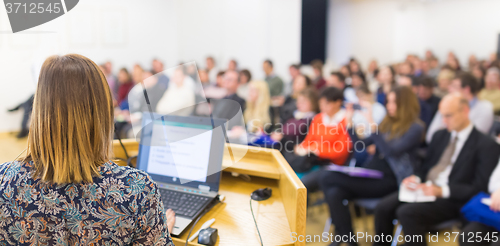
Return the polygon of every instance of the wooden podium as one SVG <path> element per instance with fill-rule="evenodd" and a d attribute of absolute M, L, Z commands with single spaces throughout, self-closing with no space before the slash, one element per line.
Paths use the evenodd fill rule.
<path fill-rule="evenodd" d="M 264 245 L 305 245 L 305 242 L 293 242 L 301 235 L 305 236 L 306 212 L 306 189 L 279 151 L 269 149 L 233 144 L 226 144 L 223 162 L 223 169 L 219 194 L 225 195 L 225 201 L 216 205 L 206 214 L 202 217 L 192 232 L 196 232 L 205 221 L 215 218 L 215 223 L 211 226 L 218 229 L 218 240 L 216 245 L 224 246 L 243 245 L 260 245 L 259 237 L 250 210 L 250 194 L 256 189 L 268 187 L 272 188 L 272 197 L 268 200 L 259 202 L 251 201 L 257 223 Z M 139 146 L 133 138 L 122 141 L 130 156 L 137 155 Z M 115 140 L 113 146 L 114 158 L 125 158 L 125 154 L 119 142 Z M 176 246 L 184 246 L 190 227 L 178 238 L 172 238 Z M 250 176 L 250 181 L 232 175 L 236 173 Z M 187 245 L 200 245 L 195 239 Z M 127 164 L 122 161 L 115 161 L 122 166 Z"/>

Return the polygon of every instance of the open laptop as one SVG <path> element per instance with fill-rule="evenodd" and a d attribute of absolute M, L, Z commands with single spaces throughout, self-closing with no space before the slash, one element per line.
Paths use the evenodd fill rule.
<path fill-rule="evenodd" d="M 173 116 L 145 113 L 143 119 L 140 144 L 137 164 L 137 168 L 148 173 L 158 185 L 161 194 L 165 209 L 171 208 L 176 214 L 175 226 L 171 234 L 177 236 L 184 232 L 187 227 L 209 206 L 213 204 L 218 195 L 225 139 L 224 134 L 226 120 L 216 119 L 205 117 L 191 117 Z"/>

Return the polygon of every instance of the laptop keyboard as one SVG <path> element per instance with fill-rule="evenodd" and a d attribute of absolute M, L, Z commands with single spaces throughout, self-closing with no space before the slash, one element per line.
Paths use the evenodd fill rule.
<path fill-rule="evenodd" d="M 205 204 L 209 202 L 209 198 L 207 197 L 191 194 L 185 193 L 169 190 L 164 189 L 160 189 L 161 197 L 165 207 L 165 209 L 171 209 L 178 215 L 182 215 L 186 217 L 191 218 L 195 216 L 199 210 L 203 208 Z"/>

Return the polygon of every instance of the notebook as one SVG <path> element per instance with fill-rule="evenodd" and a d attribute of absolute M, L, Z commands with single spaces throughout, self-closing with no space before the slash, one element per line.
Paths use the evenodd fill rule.
<path fill-rule="evenodd" d="M 422 189 L 412 190 L 408 189 L 405 185 L 401 185 L 399 191 L 399 201 L 403 202 L 414 203 L 432 202 L 436 200 L 436 196 L 428 196 L 424 194 Z"/>
<path fill-rule="evenodd" d="M 376 179 L 380 179 L 383 178 L 383 174 L 381 171 L 370 169 L 358 167 L 342 166 L 331 164 L 326 167 L 325 170 L 332 171 L 341 172 L 353 177 L 370 178 Z"/>

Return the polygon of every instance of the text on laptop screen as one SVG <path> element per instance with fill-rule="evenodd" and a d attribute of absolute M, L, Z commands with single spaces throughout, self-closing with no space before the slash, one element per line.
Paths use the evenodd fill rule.
<path fill-rule="evenodd" d="M 166 121 L 157 119 L 154 122 L 149 155 L 149 163 L 146 171 L 151 174 L 155 174 L 172 177 L 177 178 L 202 182 L 206 181 L 209 163 L 210 151 L 213 130 L 211 126 L 207 125 L 196 124 Z"/>

